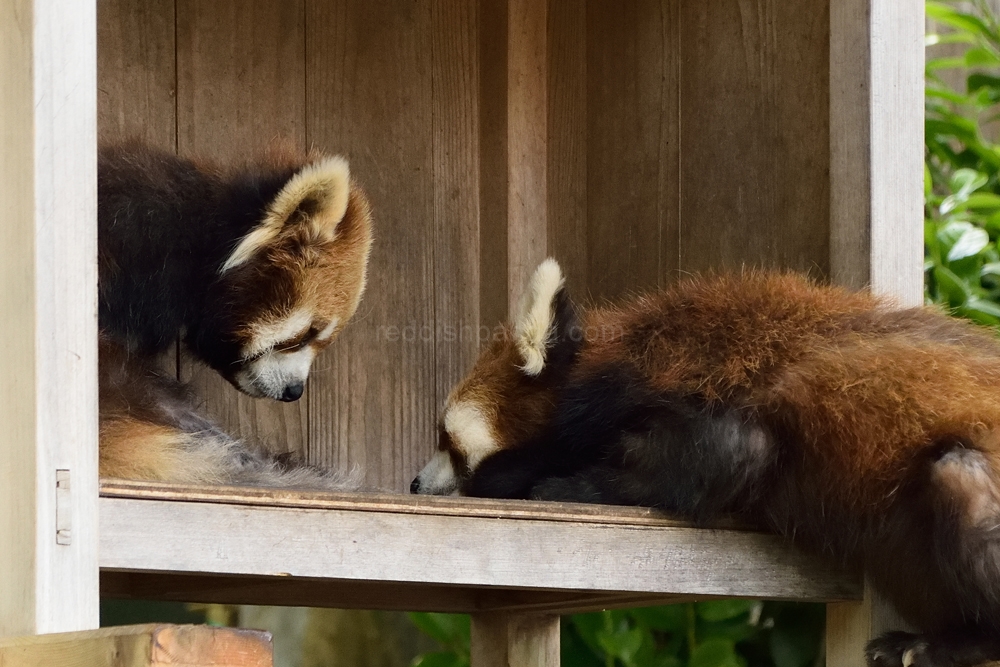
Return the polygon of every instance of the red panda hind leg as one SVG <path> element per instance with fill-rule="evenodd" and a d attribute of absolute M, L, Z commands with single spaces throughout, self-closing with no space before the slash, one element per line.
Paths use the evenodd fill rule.
<path fill-rule="evenodd" d="M 936 563 L 936 577 L 951 592 L 953 600 L 939 600 L 926 611 L 941 620 L 950 619 L 949 626 L 939 632 L 927 634 L 890 633 L 871 642 L 867 650 L 868 664 L 875 667 L 970 667 L 1000 658 L 1000 467 L 991 449 L 981 450 L 955 443 L 928 465 L 924 500 L 929 508 L 933 526 L 930 537 L 930 553 L 922 555 Z M 995 433 L 989 433 L 974 444 L 988 444 L 997 437 Z M 924 586 L 928 581 L 912 581 L 910 586 Z M 923 550 L 928 544 L 914 544 L 915 548 Z"/>

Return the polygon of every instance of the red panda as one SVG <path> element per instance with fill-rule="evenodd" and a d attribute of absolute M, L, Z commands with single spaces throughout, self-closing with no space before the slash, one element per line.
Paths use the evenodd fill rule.
<path fill-rule="evenodd" d="M 644 505 L 659 508 L 703 524 L 725 513 L 791 538 L 797 544 L 864 572 L 922 634 L 891 633 L 869 644 L 869 665 L 971 665 L 1000 657 L 1000 341 L 995 334 L 928 308 L 899 309 L 873 295 L 818 285 L 794 274 L 756 272 L 688 278 L 665 290 L 579 312 L 567 295 L 559 266 L 550 258 L 536 269 L 513 324 L 485 347 L 470 374 L 452 392 L 443 411 L 438 452 L 412 482 L 412 492 Z"/>
<path fill-rule="evenodd" d="M 183 158 L 133 142 L 100 148 L 98 164 L 98 236 L 101 475 L 177 481 L 225 481 L 236 483 L 266 480 L 283 486 L 310 476 L 303 469 L 294 474 L 258 457 L 199 415 L 193 401 L 179 383 L 155 373 L 149 361 L 180 337 L 189 351 L 248 395 L 292 402 L 302 396 L 313 358 L 334 339 L 356 310 L 365 286 L 367 262 L 372 241 L 370 207 L 362 189 L 351 180 L 347 162 L 339 157 L 274 150 L 257 160 L 229 168 Z M 313 481 L 326 486 L 331 476 L 314 472 Z"/>

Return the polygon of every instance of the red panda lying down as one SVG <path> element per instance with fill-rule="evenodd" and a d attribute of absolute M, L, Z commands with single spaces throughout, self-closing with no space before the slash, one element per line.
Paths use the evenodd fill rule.
<path fill-rule="evenodd" d="M 796 275 L 759 273 L 691 278 L 662 291 L 579 313 L 568 298 L 558 264 L 548 259 L 535 272 L 513 327 L 486 347 L 469 376 L 453 390 L 444 408 L 439 451 L 413 481 L 413 492 L 512 498 L 530 498 L 654 506 L 702 523 L 728 512 L 793 539 L 795 543 L 863 570 L 922 634 L 892 633 L 871 643 L 868 652 L 869 665 L 967 666 L 1000 657 L 1000 342 L 993 333 L 927 308 L 897 309 L 868 294 L 818 286 Z"/>
<path fill-rule="evenodd" d="M 343 479 L 308 467 L 281 465 L 226 434 L 200 414 L 185 386 L 155 370 L 153 359 L 180 338 L 191 353 L 249 396 L 291 401 L 301 397 L 314 357 L 334 339 L 356 310 L 363 291 L 371 239 L 371 213 L 363 191 L 351 180 L 346 161 L 338 157 L 274 150 L 254 161 L 226 168 L 183 158 L 136 143 L 101 148 L 98 163 L 100 470 L 102 476 L 169 481 L 341 488 Z"/>

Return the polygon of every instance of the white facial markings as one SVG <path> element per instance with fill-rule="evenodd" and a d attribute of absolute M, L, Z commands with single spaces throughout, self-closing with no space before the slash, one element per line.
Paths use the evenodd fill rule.
<path fill-rule="evenodd" d="M 250 358 L 270 351 L 277 346 L 293 338 L 309 328 L 313 321 L 313 313 L 302 307 L 296 309 L 283 319 L 254 325 L 252 341 L 243 351 L 245 357 Z"/>
<path fill-rule="evenodd" d="M 280 399 L 288 386 L 304 384 L 307 379 L 316 351 L 310 346 L 306 346 L 293 352 L 284 352 L 271 350 L 250 362 L 236 374 L 236 382 L 241 389 L 252 396 Z"/>
<path fill-rule="evenodd" d="M 416 492 L 420 494 L 441 495 L 448 495 L 457 491 L 458 482 L 450 456 L 447 452 L 438 450 L 417 476 L 417 483 Z"/>
<path fill-rule="evenodd" d="M 445 411 L 444 426 L 456 448 L 465 456 L 469 469 L 474 470 L 483 459 L 499 449 L 491 424 L 485 413 L 473 403 L 458 401 L 449 406 Z"/>
<path fill-rule="evenodd" d="M 320 342 L 324 342 L 332 336 L 340 322 L 339 317 L 334 317 L 326 327 L 316 335 L 315 339 Z"/>

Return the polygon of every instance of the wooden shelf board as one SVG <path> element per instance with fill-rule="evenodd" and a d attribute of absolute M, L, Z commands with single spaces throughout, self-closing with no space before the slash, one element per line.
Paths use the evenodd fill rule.
<path fill-rule="evenodd" d="M 182 487 L 113 481 L 104 483 L 100 502 L 102 589 L 103 595 L 199 601 L 445 611 L 519 610 L 562 612 L 650 604 L 709 596 L 835 601 L 861 599 L 861 580 L 799 552 L 777 537 L 734 527 L 700 529 L 645 509 L 530 502 L 360 494 L 339 494 L 217 487 Z"/>

